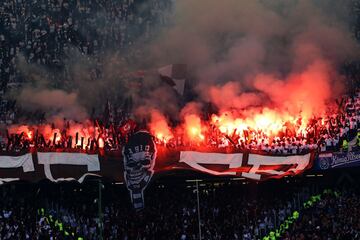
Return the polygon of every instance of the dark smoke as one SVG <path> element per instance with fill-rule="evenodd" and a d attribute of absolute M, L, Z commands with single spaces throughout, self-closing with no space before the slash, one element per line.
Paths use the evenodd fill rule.
<path fill-rule="evenodd" d="M 156 69 L 166 64 L 177 63 L 186 63 L 196 81 L 190 84 L 195 86 L 198 102 L 212 102 L 219 108 L 224 111 L 230 108 L 242 109 L 254 106 L 268 106 L 292 112 L 304 111 L 310 114 L 322 111 L 327 101 L 335 97 L 343 91 L 340 86 L 346 85 L 338 70 L 344 61 L 357 57 L 358 47 L 349 29 L 349 7 L 351 1 L 323 0 L 266 0 L 181 0 L 176 2 L 169 27 L 158 26 L 155 37 L 151 43 L 145 43 L 141 37 L 125 51 L 113 46 L 106 50 L 97 58 L 85 55 L 74 47 L 68 52 L 64 64 L 67 74 L 64 85 L 54 87 L 50 80 L 46 78 L 46 70 L 28 65 L 23 61 L 20 65 L 23 72 L 36 82 L 35 86 L 26 86 L 17 99 L 25 107 L 36 106 L 44 110 L 57 109 L 69 118 L 75 112 L 89 112 L 93 108 L 100 109 L 108 99 L 120 105 L 127 99 L 132 98 L 134 113 L 142 117 L 150 117 L 151 108 L 177 119 L 183 105 L 167 85 L 162 84 L 156 75 Z M 137 83 L 132 74 L 138 70 L 148 70 L 143 82 Z M 144 4 L 140 10 L 147 11 L 152 6 Z M 107 14 L 102 12 L 97 15 L 99 19 Z M 42 104 L 44 99 L 48 99 L 47 104 Z M 54 94 L 60 99 L 54 101 Z M 90 69 L 99 69 L 95 73 Z"/>

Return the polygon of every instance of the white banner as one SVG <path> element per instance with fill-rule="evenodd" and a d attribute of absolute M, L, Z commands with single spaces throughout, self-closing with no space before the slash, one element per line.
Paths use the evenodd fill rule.
<path fill-rule="evenodd" d="M 0 168 L 18 168 L 22 167 L 24 173 L 25 172 L 32 172 L 35 170 L 31 153 L 30 153 L 20 156 L 0 156 Z M 0 178 L 0 184 L 1 184 L 8 182 L 21 180 L 18 178 Z"/>
<path fill-rule="evenodd" d="M 24 172 L 30 172 L 34 171 L 34 166 L 31 153 L 26 154 L 21 156 L 0 156 L 0 168 L 17 168 L 22 167 Z"/>
<path fill-rule="evenodd" d="M 80 165 L 87 166 L 87 171 L 100 171 L 100 164 L 99 160 L 98 155 L 91 155 L 83 153 L 76 153 L 54 152 L 38 152 L 38 163 L 44 165 L 44 170 L 46 177 L 50 180 L 55 182 L 60 181 L 69 181 L 76 180 L 80 182 L 84 180 L 85 176 L 90 175 L 98 176 L 99 175 L 89 173 L 85 174 L 79 179 L 69 178 L 64 178 L 54 179 L 51 173 L 50 166 L 59 164 L 70 165 Z"/>
<path fill-rule="evenodd" d="M 288 156 L 275 156 L 252 154 L 250 153 L 246 164 L 243 159 L 244 155 L 243 153 L 226 154 L 222 153 L 208 153 L 189 151 L 182 151 L 180 154 L 180 158 L 179 162 L 183 162 L 192 168 L 200 171 L 214 175 L 236 175 L 257 180 L 261 180 L 261 177 L 277 177 L 290 174 L 297 174 L 304 170 L 309 166 L 312 154 Z M 218 171 L 220 165 L 224 165 L 225 169 Z M 251 170 L 238 169 L 245 166 L 245 169 L 249 169 Z M 266 165 L 267 169 L 260 169 Z"/>
<path fill-rule="evenodd" d="M 195 169 L 214 175 L 236 175 L 236 171 L 228 171 L 222 172 L 216 171 L 206 168 L 199 164 L 209 164 L 224 165 L 228 165 L 228 168 L 237 168 L 242 166 L 243 157 L 242 153 L 229 154 L 217 153 L 207 153 L 191 151 L 180 151 L 180 162 L 183 162 Z"/>
<path fill-rule="evenodd" d="M 306 168 L 310 163 L 310 153 L 305 155 L 283 156 L 269 156 L 253 154 L 249 154 L 248 165 L 253 165 L 253 166 L 248 173 L 244 172 L 242 174 L 243 177 L 245 177 L 257 180 L 261 180 L 261 173 L 265 173 L 279 176 L 284 175 L 291 173 L 297 173 L 306 169 Z M 285 165 L 294 165 L 294 167 L 286 170 L 287 171 L 277 170 L 276 168 Z M 274 169 L 260 170 L 260 166 L 274 166 Z"/>

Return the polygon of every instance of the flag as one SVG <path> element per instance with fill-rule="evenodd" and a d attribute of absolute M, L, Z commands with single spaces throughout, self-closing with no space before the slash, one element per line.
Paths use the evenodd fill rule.
<path fill-rule="evenodd" d="M 135 130 L 136 126 L 136 122 L 131 119 L 127 119 L 129 120 L 124 121 L 119 128 L 119 130 L 122 136 L 125 136 L 129 134 Z"/>
<path fill-rule="evenodd" d="M 164 66 L 158 69 L 158 72 L 162 80 L 174 89 L 179 95 L 183 95 L 185 87 L 187 71 L 187 65 L 185 64 L 173 64 L 165 66 Z"/>

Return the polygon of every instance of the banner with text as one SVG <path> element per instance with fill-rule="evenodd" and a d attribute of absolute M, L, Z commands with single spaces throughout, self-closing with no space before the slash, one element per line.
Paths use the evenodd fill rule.
<path fill-rule="evenodd" d="M 209 175 L 242 177 L 257 180 L 266 180 L 270 178 L 279 178 L 289 175 L 296 175 L 301 173 L 312 166 L 313 154 L 285 156 L 275 156 L 236 152 L 215 152 L 215 150 L 201 151 L 182 151 L 146 144 L 127 146 L 126 151 L 113 152 L 103 155 L 72 152 L 39 152 L 27 153 L 17 156 L 0 156 L 0 183 L 21 180 L 34 182 L 46 179 L 54 182 L 63 181 L 77 181 L 81 183 L 88 176 L 101 177 L 118 182 L 126 182 L 129 186 L 136 186 L 142 183 L 148 183 L 152 175 L 159 176 L 170 171 L 185 170 L 201 172 Z M 342 158 L 338 155 L 333 155 L 325 158 L 330 166 L 338 166 L 334 163 L 340 163 Z M 347 158 L 353 161 L 360 158 L 360 153 L 356 155 L 347 154 Z"/>
<path fill-rule="evenodd" d="M 339 168 L 344 168 L 351 167 L 360 166 L 360 151 L 355 151 L 357 152 L 343 152 L 329 153 L 325 153 L 319 154 L 319 156 L 316 161 L 315 169 L 319 170 L 323 170 Z"/>

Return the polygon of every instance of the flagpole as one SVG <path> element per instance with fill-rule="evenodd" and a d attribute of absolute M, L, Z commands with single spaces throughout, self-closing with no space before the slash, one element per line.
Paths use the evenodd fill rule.
<path fill-rule="evenodd" d="M 103 217 L 102 210 L 102 188 L 103 188 L 101 180 L 99 178 L 98 183 L 98 189 L 99 193 L 98 200 L 98 208 L 99 224 L 98 222 L 99 230 L 99 239 L 102 240 L 103 238 L 103 222 L 102 215 Z"/>
<path fill-rule="evenodd" d="M 201 235 L 202 237 L 201 230 L 201 223 L 200 208 L 199 190 L 199 187 L 198 180 L 196 180 L 197 198 L 197 206 L 198 218 L 198 222 L 199 236 L 199 240 L 203 239 L 202 238 Z"/>

